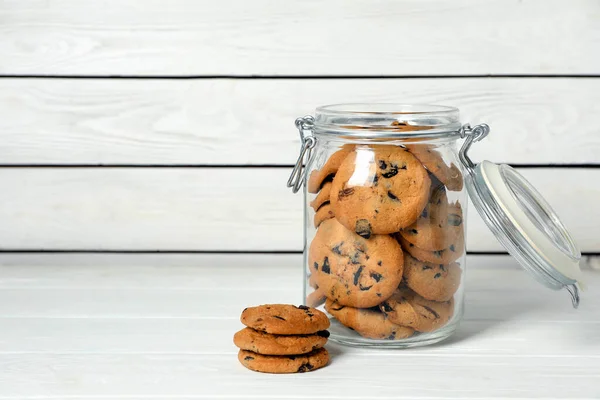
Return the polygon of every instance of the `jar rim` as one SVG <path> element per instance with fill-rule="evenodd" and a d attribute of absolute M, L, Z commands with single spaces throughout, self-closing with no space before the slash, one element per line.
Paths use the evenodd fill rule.
<path fill-rule="evenodd" d="M 315 114 L 315 133 L 324 135 L 345 136 L 356 138 L 406 138 L 417 137 L 421 138 L 450 136 L 456 133 L 460 128 L 459 110 L 454 107 L 429 104 L 370 103 L 341 103 L 317 107 Z"/>

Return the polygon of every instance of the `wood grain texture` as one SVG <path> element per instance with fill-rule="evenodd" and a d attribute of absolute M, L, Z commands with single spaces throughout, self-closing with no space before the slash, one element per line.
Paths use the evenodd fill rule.
<path fill-rule="evenodd" d="M 238 319 L 241 309 L 253 302 L 283 301 L 297 303 L 301 289 L 301 279 L 297 268 L 280 268 L 277 256 L 246 256 L 246 263 L 253 265 L 264 261 L 264 267 L 251 268 L 214 266 L 142 266 L 143 262 L 132 260 L 133 269 L 120 265 L 56 265 L 0 266 L 0 399 L 51 399 L 110 400 L 240 398 L 298 399 L 355 399 L 372 398 L 374 390 L 381 399 L 444 399 L 489 398 L 552 399 L 595 398 L 600 395 L 600 362 L 598 309 L 600 297 L 592 291 L 584 293 L 580 309 L 572 310 L 566 291 L 553 292 L 540 285 L 517 268 L 515 261 L 507 257 L 496 257 L 490 264 L 504 263 L 507 268 L 497 269 L 476 266 L 474 262 L 482 257 L 469 257 L 471 266 L 466 278 L 466 317 L 454 336 L 441 344 L 420 349 L 375 351 L 341 346 L 331 342 L 327 344 L 333 360 L 327 368 L 308 374 L 277 376 L 260 375 L 247 371 L 236 361 L 236 350 L 231 339 L 234 332 L 242 327 Z M 585 270 L 584 277 L 591 288 L 600 285 L 600 273 Z M 265 280 L 263 285 L 255 285 L 261 276 Z"/>
<path fill-rule="evenodd" d="M 596 122 L 600 111 L 600 79 L 405 79 L 343 80 L 208 80 L 177 81 L 0 79 L 0 164 L 235 164 L 291 164 L 296 160 L 300 145 L 293 123 L 296 117 L 310 113 L 319 105 L 344 102 L 438 103 L 460 107 L 463 122 L 488 123 L 492 129 L 491 135 L 472 149 L 473 158 L 513 163 L 600 163 L 600 125 Z"/>
<path fill-rule="evenodd" d="M 90 1 L 70 0 L 55 1 L 24 0 L 0 2 L 0 74 L 189 75 L 395 75 L 506 74 L 599 74 L 600 60 L 597 50 L 600 45 L 599 4 L 594 0 L 541 0 L 431 1 L 356 0 L 272 2 L 267 0 L 203 2 L 188 0 L 159 1 L 125 0 Z"/>
<path fill-rule="evenodd" d="M 302 196 L 293 194 L 284 186 L 290 171 L 286 168 L 234 169 L 195 168 L 167 169 L 124 169 L 120 168 L 96 169 L 44 169 L 10 168 L 0 170 L 0 183 L 3 189 L 0 193 L 0 219 L 5 227 L 0 232 L 1 249 L 37 250 L 41 249 L 154 250 L 264 250 L 302 250 Z M 592 184 L 599 179 L 600 169 L 526 169 L 521 171 L 547 199 L 570 229 L 583 251 L 599 251 L 600 245 L 596 227 L 600 225 L 600 214 L 591 211 L 600 195 L 600 186 Z M 472 207 L 468 221 L 468 249 L 474 251 L 497 251 L 502 249 Z"/>

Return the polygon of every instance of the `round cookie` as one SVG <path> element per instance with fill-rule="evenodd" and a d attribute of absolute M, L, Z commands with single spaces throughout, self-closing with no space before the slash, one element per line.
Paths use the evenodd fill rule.
<path fill-rule="evenodd" d="M 327 182 L 331 180 L 338 170 L 344 159 L 350 154 L 354 147 L 353 145 L 344 145 L 341 149 L 332 154 L 321 168 L 317 170 L 313 170 L 310 175 L 307 182 L 307 189 L 309 193 L 317 193 Z"/>
<path fill-rule="evenodd" d="M 426 299 L 436 301 L 447 301 L 452 298 L 460 285 L 462 271 L 459 265 L 455 262 L 446 265 L 442 264 L 435 264 L 420 261 L 414 258 L 407 253 L 404 253 L 404 280 L 407 286 Z"/>
<path fill-rule="evenodd" d="M 322 347 L 326 344 L 329 333 L 328 331 L 322 331 L 309 335 L 275 335 L 251 329 L 247 327 L 237 332 L 234 336 L 234 343 L 238 348 L 262 354 L 271 355 L 287 355 L 304 354 Z"/>
<path fill-rule="evenodd" d="M 318 193 L 316 197 L 310 202 L 310 206 L 316 211 L 324 204 L 330 202 L 330 194 L 332 183 L 330 182 L 326 182 Z"/>
<path fill-rule="evenodd" d="M 326 366 L 329 361 L 329 354 L 325 348 L 320 348 L 306 354 L 298 355 L 264 355 L 245 350 L 240 350 L 238 354 L 239 361 L 248 369 L 259 372 L 280 374 L 285 373 L 298 373 L 309 372 Z"/>
<path fill-rule="evenodd" d="M 409 242 L 400 235 L 395 235 L 405 252 L 409 254 L 418 260 L 436 264 L 448 264 L 454 262 L 464 254 L 464 236 L 462 235 L 452 239 L 448 248 L 442 250 L 432 251 L 424 250 L 417 247 L 413 244 Z"/>
<path fill-rule="evenodd" d="M 453 299 L 442 302 L 438 302 L 425 299 L 407 288 L 403 287 L 397 290 L 390 298 L 383 302 L 380 306 L 381 311 L 385 314 L 390 322 L 400 325 L 410 327 L 420 332 L 431 332 L 445 325 L 454 313 L 454 303 Z"/>
<path fill-rule="evenodd" d="M 317 285 L 327 297 L 343 305 L 364 308 L 375 306 L 392 294 L 402 279 L 403 263 L 402 247 L 389 235 L 374 235 L 368 240 L 350 231 L 333 218 L 325 221 L 321 224 L 309 248 L 308 261 Z"/>
<path fill-rule="evenodd" d="M 391 340 L 408 338 L 413 335 L 414 329 L 392 323 L 384 314 L 375 309 L 360 309 L 342 305 L 327 299 L 324 308 L 342 324 L 354 330 L 363 337 L 375 339 L 387 339 Z"/>
<path fill-rule="evenodd" d="M 244 309 L 241 315 L 241 322 L 248 327 L 256 330 L 274 334 L 287 335 L 311 334 L 325 330 L 329 327 L 329 321 L 326 315 L 322 312 L 311 307 L 303 306 L 296 307 L 296 306 L 284 304 L 266 304 L 261 306 L 251 307 Z"/>
<path fill-rule="evenodd" d="M 311 269 L 311 274 L 308 279 L 308 283 L 314 290 L 306 296 L 306 304 L 310 307 L 317 307 L 324 303 L 326 298 L 323 290 L 319 288 L 319 287 L 316 281 L 316 276 L 314 273 L 313 268 L 309 268 Z"/>
<path fill-rule="evenodd" d="M 407 147 L 425 167 L 429 171 L 434 175 L 451 191 L 461 191 L 463 187 L 463 176 L 458 167 L 452 162 L 449 167 L 443 159 L 442 155 L 430 145 L 417 144 L 419 145 L 407 145 Z"/>
<path fill-rule="evenodd" d="M 330 203 L 328 202 L 327 202 L 320 207 L 315 214 L 313 222 L 315 228 L 319 227 L 320 224 L 324 221 L 328 219 L 334 218 L 334 214 Z"/>
<path fill-rule="evenodd" d="M 345 227 L 368 239 L 373 234 L 391 234 L 415 222 L 427 204 L 431 181 L 426 170 L 418 160 L 402 146 L 382 145 L 373 147 L 358 147 L 345 158 L 334 178 L 331 190 L 330 200 L 336 217 Z"/>
<path fill-rule="evenodd" d="M 429 202 L 416 222 L 398 232 L 407 241 L 413 244 L 421 249 L 431 251 L 442 250 L 448 247 L 450 243 L 452 230 L 448 229 L 447 219 L 448 215 L 448 201 L 445 188 L 440 182 L 439 185 L 432 186 Z"/>
<path fill-rule="evenodd" d="M 317 307 L 321 305 L 325 302 L 326 298 L 323 291 L 318 288 L 306 296 L 306 304 L 311 307 Z"/>

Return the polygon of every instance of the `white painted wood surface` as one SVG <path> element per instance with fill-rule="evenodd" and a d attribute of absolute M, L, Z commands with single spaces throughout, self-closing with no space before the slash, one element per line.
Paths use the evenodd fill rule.
<path fill-rule="evenodd" d="M 472 149 L 473 158 L 516 163 L 600 163 L 600 127 L 595 116 L 600 115 L 600 79 L 499 79 L 252 80 L 76 80 L 0 79 L 0 164 L 224 164 L 292 164 L 297 157 L 300 145 L 293 121 L 299 116 L 314 112 L 318 105 L 345 102 L 441 103 L 460 107 L 463 122 L 488 123 L 492 129 L 491 135 Z"/>
<path fill-rule="evenodd" d="M 463 74 L 597 74 L 600 67 L 600 27 L 597 23 L 600 14 L 600 6 L 596 0 L 514 0 L 396 1 L 338 0 L 325 2 L 311 1 L 226 0 L 215 2 L 187 0 L 105 0 L 101 2 L 74 0 L 21 0 L 0 2 L 0 74 L 196 75 L 262 75 L 434 75 Z"/>
<path fill-rule="evenodd" d="M 282 264 L 282 256 L 228 256 L 219 260 L 211 255 L 185 256 L 188 263 L 146 263 L 126 255 L 128 263 L 102 260 L 107 256 L 88 256 L 83 264 L 65 261 L 64 255 L 44 257 L 42 265 L 14 266 L 13 256 L 1 255 L 0 266 L 0 399 L 168 399 L 245 398 L 386 399 L 543 398 L 588 399 L 600 397 L 600 297 L 595 289 L 600 283 L 598 272 L 584 271 L 590 290 L 583 294 L 580 309 L 572 310 L 567 293 L 547 290 L 519 269 L 510 257 L 469 257 L 466 315 L 456 335 L 443 344 L 420 349 L 375 351 L 328 344 L 333 360 L 327 368 L 307 374 L 278 376 L 255 374 L 243 368 L 237 361 L 232 334 L 242 327 L 238 320 L 240 310 L 249 305 L 277 301 L 295 303 L 301 301 L 301 267 Z M 214 260 L 220 267 L 207 265 Z M 499 270 L 490 265 L 504 265 Z"/>
<path fill-rule="evenodd" d="M 0 230 L 0 248 L 32 250 L 46 249 L 129 250 L 232 250 L 245 251 L 302 250 L 302 196 L 293 194 L 285 185 L 290 172 L 288 168 L 181 168 L 176 169 L 162 168 L 94 168 L 90 169 L 70 168 L 0 168 L 0 184 L 3 189 L 0 193 L 0 220 L 7 229 Z M 600 224 L 600 213 L 591 212 L 600 196 L 600 169 L 551 169 L 520 169 L 522 173 L 549 201 L 571 231 L 583 251 L 597 251 L 600 247 L 597 229 Z M 470 207 L 467 236 L 469 251 L 503 250 L 474 209 Z"/>

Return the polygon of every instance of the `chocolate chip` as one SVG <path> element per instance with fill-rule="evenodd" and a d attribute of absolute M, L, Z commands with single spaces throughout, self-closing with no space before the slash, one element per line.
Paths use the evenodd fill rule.
<path fill-rule="evenodd" d="M 246 361 L 254 360 L 254 357 L 250 356 L 247 356 L 243 359 Z"/>
<path fill-rule="evenodd" d="M 392 340 L 395 339 L 396 332 L 392 332 L 392 334 L 389 334 L 391 335 L 387 337 L 388 340 Z"/>
<path fill-rule="evenodd" d="M 448 217 L 448 224 L 454 226 L 460 226 L 462 223 L 462 218 L 460 215 L 456 214 L 449 214 Z"/>
<path fill-rule="evenodd" d="M 382 294 L 381 293 L 377 293 L 376 294 L 378 297 L 382 297 Z"/>
<path fill-rule="evenodd" d="M 362 291 L 366 291 L 370 290 L 373 286 L 374 285 L 368 286 L 362 286 L 362 284 L 359 284 L 359 289 Z"/>
<path fill-rule="evenodd" d="M 315 270 L 318 270 L 318 266 L 319 267 L 317 262 L 314 262 L 314 266 Z"/>
<path fill-rule="evenodd" d="M 351 264 L 352 264 L 356 265 L 361 263 L 359 259 L 360 256 L 358 252 L 356 252 L 352 257 L 351 255 L 350 260 Z"/>
<path fill-rule="evenodd" d="M 379 160 L 378 163 L 379 168 L 383 170 L 387 169 L 387 165 L 384 160 Z"/>
<path fill-rule="evenodd" d="M 365 266 L 361 265 L 356 272 L 355 271 L 353 283 L 355 286 L 358 285 L 359 280 L 363 269 L 364 267 Z"/>
<path fill-rule="evenodd" d="M 399 201 L 398 197 L 390 191 L 388 191 L 387 194 L 387 196 L 391 199 L 395 201 Z"/>
<path fill-rule="evenodd" d="M 441 277 L 441 273 L 437 273 L 434 275 L 434 279 L 437 279 Z"/>
<path fill-rule="evenodd" d="M 382 265 L 382 261 L 381 260 L 377 262 L 377 265 L 380 266 Z"/>
<path fill-rule="evenodd" d="M 330 267 L 328 257 L 325 257 L 324 260 L 321 270 L 323 273 L 330 274 Z"/>
<path fill-rule="evenodd" d="M 444 265 L 442 264 L 440 264 L 439 267 L 442 271 L 446 271 L 446 269 Z"/>
<path fill-rule="evenodd" d="M 346 188 L 344 189 L 339 191 L 338 194 L 338 200 L 342 200 L 345 197 L 352 195 L 354 192 L 354 188 Z"/>
<path fill-rule="evenodd" d="M 434 310 L 427 306 L 423 305 L 421 305 L 422 307 L 432 314 L 433 314 L 433 315 L 436 319 L 440 318 L 439 314 L 437 314 Z"/>
<path fill-rule="evenodd" d="M 383 302 L 382 305 L 383 310 L 386 312 L 392 312 L 393 310 L 393 309 L 387 302 Z"/>
<path fill-rule="evenodd" d="M 311 309 L 309 307 L 304 305 L 301 305 L 296 308 L 298 308 L 303 310 L 307 310 Z"/>
<path fill-rule="evenodd" d="M 455 252 L 455 247 L 453 244 L 449 246 L 449 249 L 453 252 Z"/>
<path fill-rule="evenodd" d="M 375 213 L 378 214 L 379 212 L 379 210 L 377 209 L 375 209 Z"/>
<path fill-rule="evenodd" d="M 408 169 L 407 168 L 406 164 L 402 164 L 399 168 L 399 169 L 404 170 Z"/>
<path fill-rule="evenodd" d="M 274 315 L 273 317 L 283 321 L 286 321 L 286 319 L 280 316 Z"/>
<path fill-rule="evenodd" d="M 331 173 L 333 174 L 330 174 L 322 181 L 319 189 L 323 189 L 322 188 L 326 183 L 331 182 L 332 182 L 335 176 L 335 173 Z"/>
<path fill-rule="evenodd" d="M 326 330 L 322 330 L 324 331 L 318 331 L 316 334 L 321 337 L 328 338 L 330 336 L 330 332 Z"/>
<path fill-rule="evenodd" d="M 440 251 L 433 251 L 434 256 L 439 257 L 441 257 L 443 250 L 438 250 Z"/>
<path fill-rule="evenodd" d="M 340 248 L 342 246 L 344 242 L 341 242 L 332 248 L 332 252 L 339 255 L 342 255 Z"/>
<path fill-rule="evenodd" d="M 414 234 L 418 234 L 418 230 L 416 229 L 412 229 L 411 228 L 410 233 Z"/>
<path fill-rule="evenodd" d="M 426 207 L 421 214 L 422 219 L 423 218 L 427 218 L 428 216 L 428 210 Z"/>
<path fill-rule="evenodd" d="M 397 165 L 393 164 L 391 164 L 388 172 L 385 172 L 381 174 L 384 178 L 390 178 L 398 174 L 398 169 Z"/>
<path fill-rule="evenodd" d="M 376 186 L 378 185 L 378 181 L 379 179 L 377 175 L 374 175 L 372 179 L 373 185 Z"/>
<path fill-rule="evenodd" d="M 355 232 L 360 236 L 366 239 L 369 239 L 371 235 L 371 226 L 368 220 L 364 219 L 359 219 L 356 223 Z"/>
<path fill-rule="evenodd" d="M 432 267 L 428 265 L 423 265 L 422 269 L 423 271 L 432 269 Z"/>
<path fill-rule="evenodd" d="M 366 260 L 368 261 L 370 259 L 369 255 L 365 255 Z"/>
<path fill-rule="evenodd" d="M 256 319 L 256 322 L 262 322 L 263 320 L 263 318 L 260 318 Z"/>
<path fill-rule="evenodd" d="M 376 282 L 379 282 L 381 280 L 382 276 L 381 274 L 374 272 L 370 272 L 369 276 L 370 275 Z"/>

